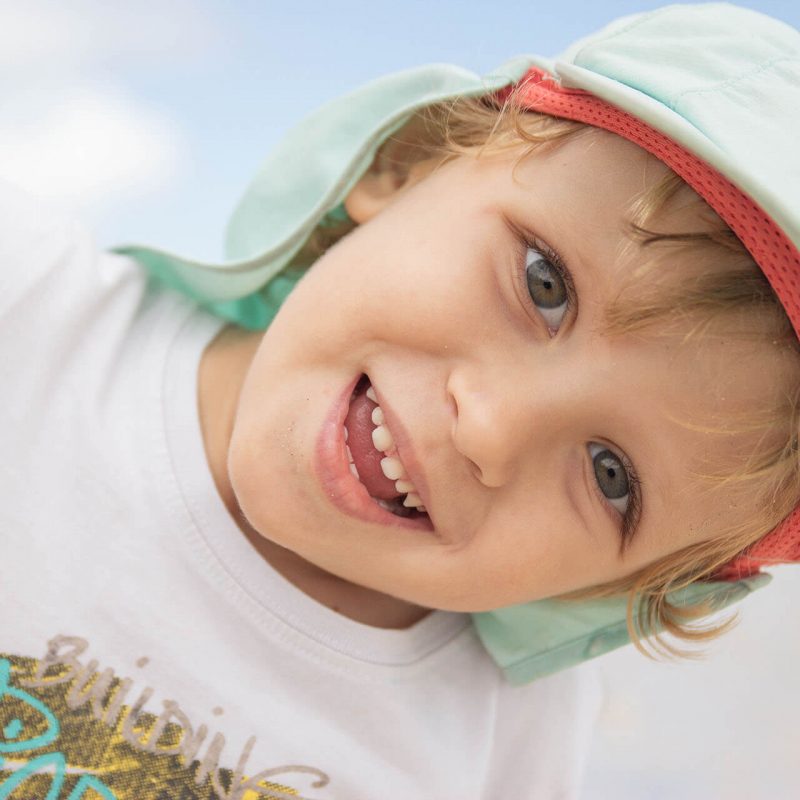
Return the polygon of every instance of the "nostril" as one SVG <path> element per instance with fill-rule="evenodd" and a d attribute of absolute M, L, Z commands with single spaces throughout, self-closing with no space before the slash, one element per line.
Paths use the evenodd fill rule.
<path fill-rule="evenodd" d="M 454 395 L 448 391 L 447 395 L 447 399 L 453 419 L 457 420 L 459 414 L 458 405 Z"/>
<path fill-rule="evenodd" d="M 457 402 L 453 393 L 447 390 L 446 395 L 446 400 L 451 416 L 451 420 L 452 420 L 450 428 L 451 437 L 455 442 L 457 439 L 458 423 L 459 411 Z"/>
<path fill-rule="evenodd" d="M 470 459 L 468 459 L 470 469 L 478 481 L 483 482 L 483 474 L 480 468 L 475 462 Z"/>

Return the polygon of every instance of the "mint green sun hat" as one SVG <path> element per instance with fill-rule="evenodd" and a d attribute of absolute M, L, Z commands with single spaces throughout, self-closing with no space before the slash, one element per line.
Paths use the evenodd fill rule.
<path fill-rule="evenodd" d="M 794 146 L 800 127 L 800 33 L 788 25 L 754 11 L 724 3 L 670 6 L 620 19 L 574 44 L 556 59 L 520 55 L 482 77 L 453 65 L 436 64 L 399 72 L 374 81 L 316 110 L 288 133 L 259 170 L 229 221 L 224 263 L 195 261 L 155 248 L 131 245 L 114 249 L 138 260 L 162 283 L 188 295 L 217 315 L 252 330 L 266 328 L 301 275 L 292 262 L 315 229 L 342 219 L 344 199 L 372 161 L 379 146 L 424 106 L 457 98 L 499 95 L 533 74 L 545 75 L 561 94 L 593 95 L 628 119 L 644 123 L 643 147 L 652 132 L 701 162 L 700 181 L 710 170 L 731 188 L 720 202 L 738 198 L 734 218 L 744 202 L 753 233 L 764 219 L 772 235 L 770 251 L 781 249 L 788 286 L 800 273 L 800 162 Z M 472 615 L 480 640 L 512 684 L 524 683 L 606 653 L 629 642 L 626 597 L 573 601 L 549 599 Z M 710 611 L 720 611 L 771 581 L 769 573 L 747 572 L 692 584 L 672 593 L 668 598 L 678 606 L 706 602 Z M 796 327 L 800 315 L 776 288 Z M 744 236 L 723 210 L 721 214 L 750 249 L 747 230 Z M 754 254 L 775 288 L 775 280 Z"/>

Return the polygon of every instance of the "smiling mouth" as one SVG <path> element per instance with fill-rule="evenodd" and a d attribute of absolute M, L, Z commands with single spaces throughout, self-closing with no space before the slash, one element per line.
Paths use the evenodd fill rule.
<path fill-rule="evenodd" d="M 372 499 L 384 509 L 399 517 L 429 519 L 425 507 L 398 454 L 393 437 L 386 423 L 385 418 L 369 379 L 366 375 L 362 375 L 351 396 L 348 412 L 343 425 L 345 449 L 353 476 L 363 485 Z"/>

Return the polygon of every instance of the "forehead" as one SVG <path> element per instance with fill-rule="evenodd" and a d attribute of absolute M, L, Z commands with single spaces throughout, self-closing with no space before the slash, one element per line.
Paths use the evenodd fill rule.
<path fill-rule="evenodd" d="M 604 226 L 611 239 L 621 232 L 620 225 L 629 215 L 632 202 L 670 172 L 663 163 L 636 145 L 614 134 L 588 126 L 563 139 L 532 148 L 520 147 L 516 150 L 511 176 L 516 186 L 528 194 L 533 202 L 536 194 L 543 194 L 549 202 L 559 202 L 559 213 L 569 225 L 576 222 L 595 227 Z"/>

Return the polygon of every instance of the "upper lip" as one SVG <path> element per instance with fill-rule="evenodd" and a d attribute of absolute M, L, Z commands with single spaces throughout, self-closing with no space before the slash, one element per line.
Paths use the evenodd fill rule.
<path fill-rule="evenodd" d="M 409 479 L 417 490 L 428 515 L 432 519 L 429 491 L 427 482 L 422 468 L 416 457 L 411 439 L 405 427 L 390 405 L 382 395 L 380 390 L 372 383 L 380 407 L 383 411 L 386 425 L 389 429 L 399 458 L 405 469 Z"/>

